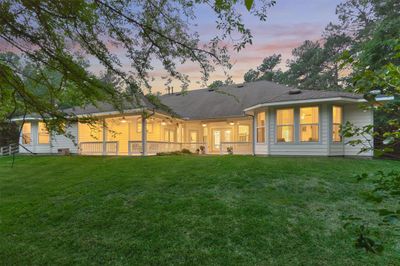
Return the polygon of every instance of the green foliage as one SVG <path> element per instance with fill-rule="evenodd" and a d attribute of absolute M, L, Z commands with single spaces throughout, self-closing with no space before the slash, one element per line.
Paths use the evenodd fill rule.
<path fill-rule="evenodd" d="M 216 80 L 212 82 L 208 87 L 208 88 L 213 89 L 217 89 L 224 85 L 224 82 L 220 80 Z"/>
<path fill-rule="evenodd" d="M 263 21 L 266 19 L 267 11 L 276 1 L 260 0 L 256 4 L 251 1 L 177 1 L 141 1 L 133 0 L 121 1 L 105 0 L 87 1 L 83 0 L 69 1 L 58 0 L 26 1 L 19 0 L 13 1 L 0 1 L 0 15 L 2 22 L 0 28 L 0 39 L 16 50 L 32 67 L 25 73 L 20 66 L 8 60 L 0 60 L 0 122 L 16 112 L 40 114 L 43 118 L 50 117 L 54 118 L 52 123 L 60 125 L 66 122 L 66 115 L 58 109 L 65 101 L 64 97 L 78 100 L 72 103 L 81 106 L 88 103 L 95 104 L 99 101 L 107 101 L 121 111 L 124 100 L 140 102 L 144 88 L 149 90 L 151 78 L 149 74 L 155 64 L 161 64 L 168 74 L 168 83 L 175 79 L 180 81 L 183 91 L 188 85 L 188 77 L 177 70 L 177 66 L 189 61 L 197 63 L 201 68 L 202 78 L 205 83 L 216 65 L 229 70 L 230 64 L 226 46 L 221 43 L 235 35 L 234 49 L 238 51 L 252 43 L 252 32 L 244 25 L 241 13 L 236 8 L 244 4 L 251 14 Z M 206 7 L 215 18 L 218 34 L 214 36 L 205 44 L 200 44 L 200 38 L 195 30 L 196 10 L 199 6 Z M 88 66 L 82 57 L 91 58 L 107 73 L 102 80 L 88 70 Z M 124 69 L 118 55 L 122 51 L 131 66 Z M 115 83 L 123 85 L 116 88 Z M 47 97 L 35 97 L 42 94 Z"/>
<path fill-rule="evenodd" d="M 258 80 L 259 76 L 260 73 L 257 71 L 253 69 L 250 69 L 249 71 L 244 74 L 244 81 L 247 82 L 252 82 Z"/>
<path fill-rule="evenodd" d="M 380 227 L 387 227 L 395 234 L 400 234 L 400 209 L 399 205 L 400 199 L 400 171 L 393 170 L 388 172 L 378 171 L 373 174 L 363 173 L 356 176 L 357 181 L 366 183 L 370 186 L 369 190 L 363 193 L 363 197 L 375 206 L 369 210 L 376 213 L 380 217 L 381 221 L 379 224 Z M 352 216 L 348 218 L 345 227 L 352 223 L 352 225 L 362 223 L 359 227 L 358 236 L 356 243 L 356 247 L 361 248 L 365 248 L 368 252 L 378 253 L 383 250 L 383 246 L 381 243 L 377 242 L 366 236 L 369 232 L 363 224 L 370 223 L 368 215 L 362 218 Z"/>
<path fill-rule="evenodd" d="M 271 56 L 265 57 L 262 62 L 257 68 L 257 70 L 251 69 L 247 72 L 244 75 L 244 81 L 247 82 L 251 82 L 259 80 L 265 80 L 279 82 L 282 78 L 282 71 L 279 69 L 275 69 L 277 66 L 281 61 L 281 55 L 279 54 L 274 54 Z"/>
<path fill-rule="evenodd" d="M 377 253 L 381 253 L 384 249 L 383 245 L 375 240 L 374 240 L 367 236 L 369 233 L 368 229 L 363 225 L 361 225 L 359 229 L 358 234 L 359 235 L 355 242 L 355 247 L 360 249 L 364 249 L 368 252 Z"/>

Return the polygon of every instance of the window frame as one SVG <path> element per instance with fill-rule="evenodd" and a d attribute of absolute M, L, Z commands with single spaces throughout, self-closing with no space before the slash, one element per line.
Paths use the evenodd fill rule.
<path fill-rule="evenodd" d="M 251 140 L 250 136 L 251 134 L 250 125 L 244 124 L 240 124 L 242 125 L 238 125 L 237 140 L 239 142 L 250 142 Z M 247 129 L 247 134 L 243 136 L 245 136 L 246 137 L 246 141 L 241 141 L 240 138 L 241 137 L 240 132 L 240 128 L 242 127 L 246 127 Z"/>
<path fill-rule="evenodd" d="M 153 129 L 154 125 L 153 121 L 149 122 L 146 118 L 146 130 L 148 134 L 152 134 L 153 133 Z M 140 117 L 138 117 L 136 121 L 136 132 L 138 133 L 142 133 L 142 118 Z"/>
<path fill-rule="evenodd" d="M 261 112 L 258 112 L 256 115 L 256 143 L 259 144 L 265 144 L 267 140 L 266 135 L 266 124 L 267 116 L 265 111 Z M 262 126 L 260 126 L 259 121 L 259 115 L 262 114 L 264 115 L 264 125 Z M 262 131 L 262 140 L 264 141 L 259 141 L 259 129 L 263 130 Z"/>
<path fill-rule="evenodd" d="M 33 142 L 32 135 L 32 123 L 30 122 L 24 122 L 23 127 L 22 125 L 21 136 L 21 143 L 24 145 L 30 145 L 34 144 L 31 142 Z M 24 133 L 24 129 L 25 125 L 29 125 L 29 133 Z M 26 135 L 29 134 L 29 142 L 25 142 L 24 134 L 25 135 Z"/>
<path fill-rule="evenodd" d="M 172 128 L 165 128 L 164 131 L 164 142 L 173 143 L 177 142 L 176 141 L 175 138 L 176 140 L 176 130 Z M 167 139 L 165 139 L 166 135 L 168 136 Z M 172 136 L 172 140 L 171 142 L 171 138 Z"/>
<path fill-rule="evenodd" d="M 46 123 L 42 121 L 38 121 L 37 126 L 37 144 L 40 145 L 49 145 L 51 140 L 51 135 L 49 130 L 47 129 L 46 124 Z M 41 123 L 44 124 L 45 128 L 46 128 L 48 137 L 48 141 L 46 143 L 40 142 L 40 135 L 41 137 L 40 130 L 40 125 Z"/>
<path fill-rule="evenodd" d="M 321 134 L 320 129 L 321 129 L 320 124 L 320 118 L 321 120 L 320 111 L 320 106 L 316 105 L 308 106 L 299 106 L 298 109 L 298 125 L 299 133 L 298 135 L 299 139 L 299 143 L 305 144 L 310 143 L 320 143 L 321 138 Z M 301 121 L 301 109 L 304 108 L 317 108 L 318 110 L 318 122 L 316 123 L 308 123 L 302 124 Z M 315 141 L 310 141 L 302 140 L 302 126 L 316 126 L 319 128 L 317 129 L 318 135 L 318 139 Z"/>
<path fill-rule="evenodd" d="M 278 144 L 294 144 L 296 141 L 296 112 L 297 108 L 293 107 L 285 107 L 281 108 L 277 108 L 275 111 L 275 143 Z M 292 124 L 278 124 L 278 111 L 280 111 L 281 110 L 292 110 L 293 115 L 293 119 Z M 279 127 L 283 127 L 286 126 L 291 126 L 292 128 L 292 140 L 290 141 L 278 141 L 278 129 Z"/>
<path fill-rule="evenodd" d="M 336 144 L 342 144 L 343 142 L 343 136 L 339 133 L 340 141 L 338 141 L 334 140 L 334 133 L 333 135 L 334 126 L 337 125 L 339 126 L 339 130 L 343 123 L 343 119 L 344 115 L 343 110 L 344 110 L 343 106 L 339 105 L 332 105 L 331 108 L 331 124 L 330 122 L 331 129 L 330 131 L 331 135 L 330 139 L 331 143 Z M 340 117 L 340 123 L 335 123 L 333 118 L 334 114 L 333 110 L 335 107 L 338 108 L 340 108 L 341 112 Z"/>

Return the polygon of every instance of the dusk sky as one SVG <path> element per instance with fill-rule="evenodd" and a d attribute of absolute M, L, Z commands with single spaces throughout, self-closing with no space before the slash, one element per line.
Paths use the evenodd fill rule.
<path fill-rule="evenodd" d="M 271 55 L 275 53 L 282 54 L 283 59 L 280 66 L 283 70 L 286 64 L 286 60 L 291 57 L 291 50 L 299 45 L 305 40 L 319 40 L 324 29 L 327 24 L 332 21 L 337 21 L 335 10 L 336 6 L 343 1 L 335 0 L 309 0 L 305 1 L 295 0 L 277 0 L 276 5 L 269 10 L 268 18 L 266 22 L 262 22 L 250 15 L 245 15 L 245 23 L 252 31 L 254 37 L 253 44 L 248 46 L 243 50 L 238 53 L 232 51 L 231 58 L 234 65 L 230 73 L 236 83 L 243 82 L 243 76 L 245 72 L 251 68 L 256 68 L 261 62 L 264 57 Z M 212 20 L 206 10 L 199 10 L 198 15 L 198 30 L 202 40 L 207 40 L 215 34 L 215 24 L 213 18 Z M 189 75 L 191 82 L 190 89 L 195 89 L 201 86 L 196 82 L 199 81 L 201 76 L 198 65 L 193 64 L 189 64 L 178 68 L 184 73 Z M 157 80 L 153 83 L 153 91 L 160 91 L 165 94 L 164 85 L 164 81 L 159 77 L 163 74 L 162 68 L 158 68 L 152 73 Z M 226 78 L 221 71 L 217 71 L 211 75 L 210 81 L 218 79 L 225 80 Z M 179 85 L 174 89 L 179 91 Z M 243 10 L 243 14 L 247 14 L 246 10 Z"/>
<path fill-rule="evenodd" d="M 243 82 L 243 75 L 251 68 L 255 68 L 261 63 L 264 58 L 273 54 L 282 54 L 282 62 L 279 67 L 285 69 L 287 60 L 290 59 L 292 49 L 298 46 L 306 40 L 319 40 L 324 29 L 328 23 L 338 21 L 334 10 L 341 0 L 309 0 L 305 1 L 297 0 L 277 0 L 276 5 L 269 9 L 267 21 L 263 22 L 250 14 L 243 5 L 241 9 L 244 19 L 245 25 L 251 29 L 253 36 L 253 45 L 249 45 L 238 53 L 232 50 L 230 53 L 233 66 L 229 73 L 232 77 L 235 83 L 239 83 Z M 196 24 L 199 25 L 192 30 L 198 32 L 202 42 L 207 42 L 216 35 L 215 22 L 215 18 L 209 8 L 196 6 L 196 11 L 197 19 Z M 188 63 L 178 67 L 178 70 L 188 75 L 191 82 L 188 89 L 197 89 L 203 87 L 199 83 L 201 76 L 199 65 L 192 63 Z M 167 75 L 158 61 L 153 64 L 155 68 L 150 75 L 155 79 L 152 83 L 154 93 L 158 91 L 165 93 L 165 81 L 161 77 Z M 119 57 L 125 71 L 130 69 L 130 63 L 126 56 L 124 51 L 117 48 L 111 50 Z M 215 80 L 225 80 L 226 77 L 221 69 L 217 68 L 217 70 L 212 74 L 208 84 Z M 96 73 L 100 73 L 102 66 L 89 58 L 91 62 L 90 70 Z M 7 50 L 16 51 L 16 49 L 11 48 L 0 41 L 0 50 Z M 173 82 L 174 91 L 180 91 L 180 83 Z"/>

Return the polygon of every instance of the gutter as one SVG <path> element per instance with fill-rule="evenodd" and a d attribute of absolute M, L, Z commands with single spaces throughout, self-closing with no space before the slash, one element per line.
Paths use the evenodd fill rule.
<path fill-rule="evenodd" d="M 304 100 L 290 101 L 274 102 L 258 104 L 253 106 L 247 107 L 249 108 L 244 109 L 244 113 L 258 108 L 272 106 L 277 106 L 293 104 L 311 103 L 322 102 L 338 101 L 357 102 L 366 102 L 366 100 L 364 99 L 354 99 L 343 97 L 336 97 L 332 98 L 326 98 L 318 99 Z"/>

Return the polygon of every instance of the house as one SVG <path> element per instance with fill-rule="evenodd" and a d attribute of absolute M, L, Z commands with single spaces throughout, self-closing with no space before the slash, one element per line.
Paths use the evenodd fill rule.
<path fill-rule="evenodd" d="M 48 132 L 44 123 L 37 116 L 27 116 L 20 138 L 20 153 L 32 152 L 48 154 L 57 153 L 62 149 L 68 149 L 72 153 L 88 155 L 153 155 L 159 152 L 177 151 L 185 148 L 193 152 L 198 151 L 208 154 L 225 154 L 230 151 L 235 154 L 339 156 L 372 156 L 372 151 L 359 153 L 361 147 L 345 145 L 349 139 L 342 137 L 339 131 L 341 125 L 347 121 L 359 126 L 373 124 L 373 111 L 361 109 L 359 105 L 365 101 L 361 95 L 343 92 L 316 90 L 300 90 L 266 81 L 258 81 L 244 84 L 224 86 L 216 90 L 210 89 L 193 90 L 183 94 L 179 93 L 164 95 L 159 98 L 162 104 L 169 108 L 170 112 L 161 109 L 145 99 L 139 104 L 125 104 L 123 113 L 117 111 L 109 104 L 102 104 L 80 108 L 73 108 L 64 111 L 82 118 L 88 115 L 98 118 L 97 125 L 90 125 L 80 122 L 71 125 L 67 130 L 73 139 Z"/>

